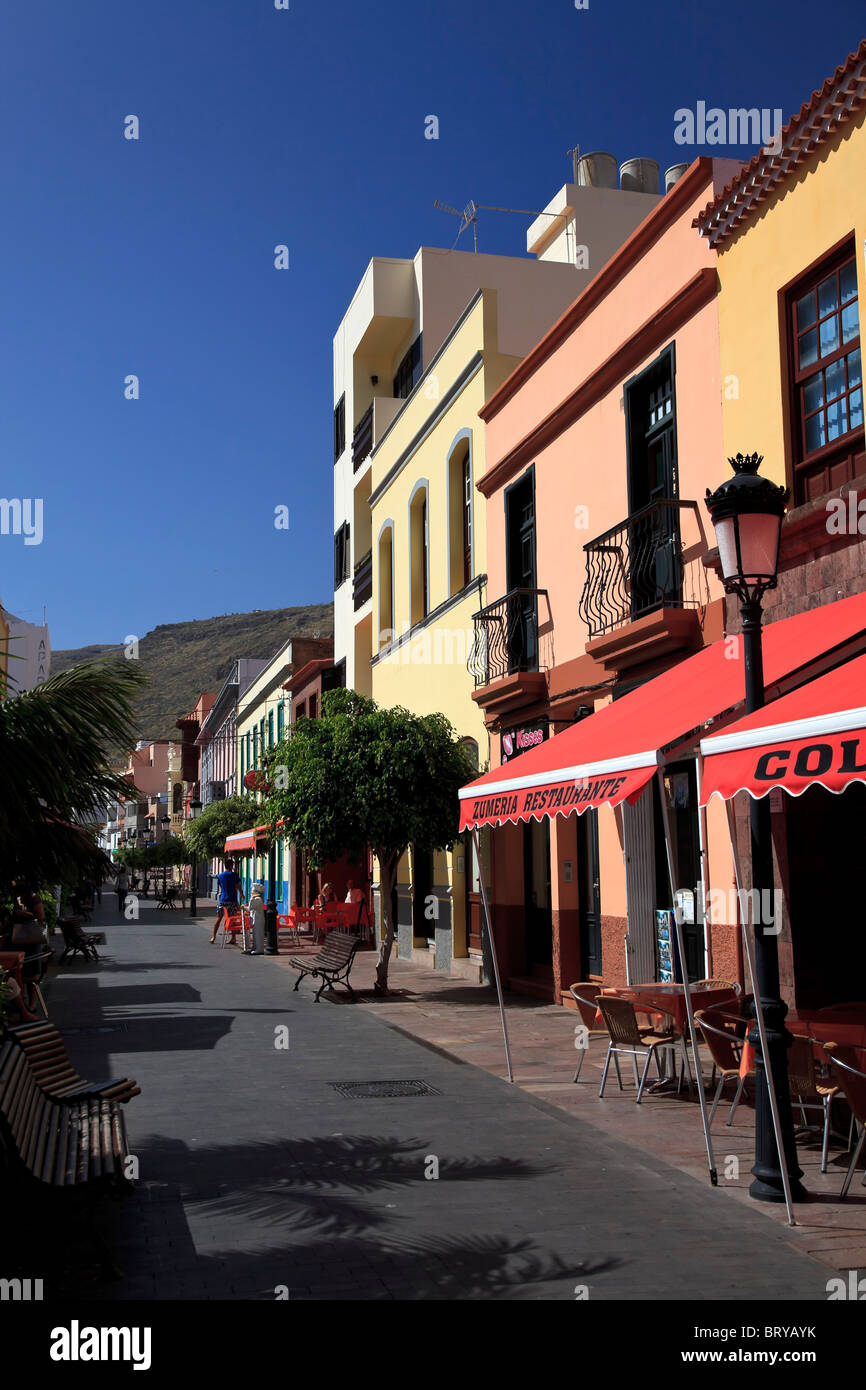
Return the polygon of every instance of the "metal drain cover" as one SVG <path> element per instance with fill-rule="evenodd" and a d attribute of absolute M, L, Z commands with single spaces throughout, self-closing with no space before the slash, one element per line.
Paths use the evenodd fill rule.
<path fill-rule="evenodd" d="M 63 1036 L 82 1035 L 97 1035 L 127 1031 L 125 1024 L 118 1024 L 81 1027 L 65 1027 L 58 1030 Z"/>
<path fill-rule="evenodd" d="M 329 1084 L 344 1097 L 354 1099 L 395 1098 L 428 1095 L 438 1095 L 443 1094 L 424 1080 L 386 1080 L 382 1081 L 348 1081 Z"/>

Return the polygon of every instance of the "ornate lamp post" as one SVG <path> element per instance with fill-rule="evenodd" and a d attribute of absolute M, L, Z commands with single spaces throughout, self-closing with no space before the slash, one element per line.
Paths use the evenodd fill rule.
<path fill-rule="evenodd" d="M 197 874 L 198 870 L 197 855 L 193 852 L 191 864 L 190 903 L 190 916 L 195 917 L 197 913 Z M 199 799 L 189 801 L 188 819 L 193 822 L 202 812 L 202 803 Z"/>
<path fill-rule="evenodd" d="M 751 713 L 765 704 L 762 647 L 762 595 L 777 585 L 782 519 L 790 491 L 757 474 L 763 456 L 739 454 L 729 460 L 735 474 L 712 493 L 707 489 L 706 502 L 716 532 L 724 589 L 739 598 L 742 621 L 746 712 Z M 759 920 L 754 923 L 757 987 L 766 1028 L 768 1057 L 763 1057 L 757 1024 L 748 1036 L 756 1052 L 756 1146 L 750 1195 L 759 1201 L 784 1201 L 784 1186 L 775 1139 L 769 1089 L 771 1076 L 778 1106 L 782 1143 L 794 1201 L 807 1199 L 799 1179 L 803 1176 L 797 1160 L 787 1069 L 787 1051 L 793 1040 L 784 1025 L 787 1008 L 780 995 L 777 923 Z M 750 798 L 750 825 L 753 901 L 771 902 L 774 883 L 769 801 Z"/>
<path fill-rule="evenodd" d="M 159 818 L 163 829 L 163 841 L 168 836 L 171 823 L 171 817 L 167 814 Z M 164 861 L 163 868 L 163 896 L 164 898 L 167 890 L 167 881 L 166 874 L 167 866 Z"/>

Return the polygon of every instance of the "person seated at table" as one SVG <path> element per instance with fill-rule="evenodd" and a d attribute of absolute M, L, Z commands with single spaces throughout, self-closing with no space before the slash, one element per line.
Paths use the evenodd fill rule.
<path fill-rule="evenodd" d="M 239 906 L 244 897 L 241 880 L 234 870 L 234 860 L 229 858 L 225 860 L 225 868 L 217 877 L 219 889 L 218 908 L 210 943 L 215 944 L 217 934 L 223 915 L 227 917 L 237 913 Z"/>
<path fill-rule="evenodd" d="M 364 901 L 364 893 L 360 888 L 356 887 L 353 879 L 349 879 L 347 883 L 347 892 L 344 901 L 347 904 L 359 904 Z"/>
<path fill-rule="evenodd" d="M 313 905 L 314 907 L 323 908 L 336 902 L 336 895 L 333 888 L 329 883 L 325 883 L 322 888 L 320 893 Z"/>
<path fill-rule="evenodd" d="M 12 887 L 15 894 L 15 905 L 12 911 L 12 921 L 11 948 L 30 949 L 46 946 L 45 929 L 45 914 L 41 896 L 20 880 Z"/>

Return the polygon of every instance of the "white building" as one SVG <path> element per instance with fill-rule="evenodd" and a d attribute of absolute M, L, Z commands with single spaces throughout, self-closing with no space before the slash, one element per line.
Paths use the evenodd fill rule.
<path fill-rule="evenodd" d="M 50 640 L 48 624 L 33 624 L 18 618 L 0 607 L 0 633 L 8 629 L 7 655 L 8 659 L 7 669 L 9 681 L 8 695 L 12 696 L 30 690 L 47 679 L 50 672 Z"/>

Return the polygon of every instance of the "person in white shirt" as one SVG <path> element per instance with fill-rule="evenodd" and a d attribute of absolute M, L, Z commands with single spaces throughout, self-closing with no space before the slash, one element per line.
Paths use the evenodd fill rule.
<path fill-rule="evenodd" d="M 364 893 L 360 888 L 356 887 L 353 879 L 349 879 L 347 885 L 347 893 L 344 902 L 348 904 L 358 904 L 364 901 Z"/>
<path fill-rule="evenodd" d="M 249 910 L 252 928 L 253 944 L 252 948 L 247 950 L 246 954 L 259 955 L 264 954 L 265 912 L 264 897 L 264 885 L 258 882 L 253 884 L 249 905 Z"/>

